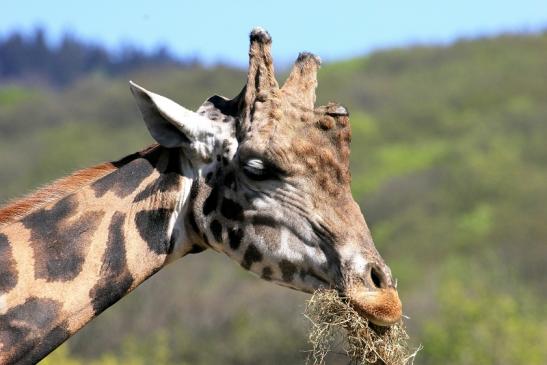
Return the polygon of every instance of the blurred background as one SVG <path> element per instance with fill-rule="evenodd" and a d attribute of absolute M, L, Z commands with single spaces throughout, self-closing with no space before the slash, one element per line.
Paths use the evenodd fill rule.
<path fill-rule="evenodd" d="M 109 1 L 84 2 L 22 0 L 3 5 L 0 17 L 0 199 L 2 203 L 76 169 L 127 155 L 152 143 L 127 87 L 129 78 L 194 110 L 211 94 L 236 95 L 244 84 L 249 30 L 257 24 L 268 28 L 274 39 L 273 50 L 280 82 L 300 50 L 313 51 L 325 60 L 319 74 L 318 103 L 336 100 L 350 108 L 353 134 L 352 155 L 353 193 L 365 214 L 377 246 L 397 278 L 413 346 L 423 345 L 416 364 L 546 364 L 547 358 L 547 3 L 543 1 L 412 1 L 261 2 Z M 256 279 L 227 258 L 209 251 L 180 260 L 162 271 L 102 315 L 54 352 L 43 364 L 301 364 L 306 359 L 308 324 L 302 314 L 308 296 Z M 332 354 L 328 364 L 348 364 L 342 354 Z"/>

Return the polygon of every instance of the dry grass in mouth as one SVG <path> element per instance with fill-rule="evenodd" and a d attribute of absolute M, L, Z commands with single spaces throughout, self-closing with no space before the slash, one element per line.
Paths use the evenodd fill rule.
<path fill-rule="evenodd" d="M 363 365 L 368 364 L 407 365 L 412 364 L 419 348 L 411 354 L 407 343 L 408 337 L 402 321 L 389 327 L 376 326 L 358 314 L 345 298 L 341 298 L 335 290 L 318 290 L 311 296 L 304 315 L 313 323 L 309 339 L 313 347 L 308 358 L 308 364 L 320 365 L 325 364 L 325 358 L 330 351 L 337 339 L 342 339 L 344 349 L 351 360 L 351 364 Z"/>

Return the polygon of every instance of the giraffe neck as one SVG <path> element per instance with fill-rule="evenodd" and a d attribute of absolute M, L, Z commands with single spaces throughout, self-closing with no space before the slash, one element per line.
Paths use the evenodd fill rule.
<path fill-rule="evenodd" d="M 178 222 L 183 216 L 192 181 L 192 171 L 179 151 L 157 147 L 147 152 L 129 156 L 118 163 L 119 168 L 91 183 L 57 200 L 32 211 L 17 221 L 0 226 L 0 363 L 36 363 L 87 323 L 163 267 L 167 263 L 193 250 L 185 231 Z"/>

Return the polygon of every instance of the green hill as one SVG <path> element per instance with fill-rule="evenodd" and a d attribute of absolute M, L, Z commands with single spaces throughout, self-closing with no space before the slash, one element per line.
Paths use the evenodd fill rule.
<path fill-rule="evenodd" d="M 352 168 L 354 198 L 361 204 L 378 248 L 396 275 L 413 342 L 424 346 L 416 362 L 422 364 L 544 364 L 547 360 L 547 285 L 545 268 L 547 251 L 547 34 L 509 35 L 486 39 L 461 41 L 446 47 L 420 47 L 382 51 L 366 57 L 324 65 L 319 74 L 318 102 L 337 100 L 350 108 L 353 133 Z M 102 315 L 43 363 L 98 363 L 219 364 L 259 364 L 302 363 L 306 356 L 306 322 L 301 315 L 307 296 L 256 279 L 223 256 L 208 252 L 179 260 Z M 73 170 L 104 160 L 113 160 L 151 143 L 128 89 L 126 80 L 94 74 L 61 91 L 15 85 L 0 85 L 0 200 L 5 200 Z M 193 109 L 212 93 L 234 96 L 244 83 L 244 71 L 225 68 L 145 69 L 130 75 L 136 81 Z M 333 355 L 329 363 L 345 364 L 343 356 Z"/>

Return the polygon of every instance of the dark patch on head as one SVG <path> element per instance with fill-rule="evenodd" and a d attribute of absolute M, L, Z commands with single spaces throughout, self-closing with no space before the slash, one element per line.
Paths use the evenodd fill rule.
<path fill-rule="evenodd" d="M 217 242 L 222 242 L 222 226 L 219 221 L 215 220 L 213 220 L 210 224 L 210 229 L 213 235 L 213 236 Z"/>
<path fill-rule="evenodd" d="M 166 234 L 171 214 L 170 210 L 163 208 L 158 209 L 138 211 L 135 217 L 135 221 L 137 229 L 142 239 L 147 243 L 150 250 L 159 255 L 169 253 L 171 248 L 170 243 L 166 238 Z"/>
<path fill-rule="evenodd" d="M 235 175 L 233 171 L 231 171 L 227 173 L 224 178 L 224 185 L 229 188 L 231 189 L 234 187 L 235 179 Z"/>
<path fill-rule="evenodd" d="M 208 215 L 216 209 L 218 197 L 218 190 L 216 186 L 214 186 L 209 195 L 205 201 L 203 207 L 203 213 L 204 215 Z"/>
<path fill-rule="evenodd" d="M 271 280 L 272 274 L 273 273 L 271 268 L 269 267 L 264 267 L 262 271 L 262 273 L 261 277 L 266 280 L 269 281 Z"/>
<path fill-rule="evenodd" d="M 195 244 L 193 244 L 190 251 L 187 253 L 192 254 L 196 254 L 204 251 L 207 249 L 199 245 Z"/>
<path fill-rule="evenodd" d="M 16 286 L 18 276 L 16 268 L 16 263 L 12 255 L 12 250 L 11 245 L 6 235 L 0 233 L 0 294 L 7 292 Z"/>
<path fill-rule="evenodd" d="M 256 215 L 252 217 L 252 223 L 255 225 L 262 225 L 272 227 L 276 227 L 278 223 L 272 217 L 264 215 Z"/>
<path fill-rule="evenodd" d="M 227 166 L 229 164 L 229 160 L 225 157 L 222 157 L 222 162 L 224 166 Z"/>
<path fill-rule="evenodd" d="M 149 184 L 140 192 L 136 195 L 133 201 L 136 203 L 150 198 L 156 194 L 161 193 L 176 191 L 180 188 L 180 175 L 176 173 L 162 173 L 157 179 Z"/>
<path fill-rule="evenodd" d="M 222 215 L 227 218 L 233 220 L 241 220 L 243 217 L 243 210 L 241 206 L 237 203 L 234 201 L 227 198 L 224 198 L 221 205 L 221 209 L 220 210 Z"/>
<path fill-rule="evenodd" d="M 39 345 L 52 332 L 55 334 L 59 332 L 56 328 L 59 327 L 57 321 L 62 304 L 54 300 L 42 298 L 30 297 L 25 302 L 10 309 L 4 314 L 0 316 L 0 344 L 2 344 L 3 350 L 9 353 L 9 363 L 33 363 L 30 358 L 38 360 L 38 357 L 31 355 L 36 351 L 35 347 Z M 66 339 L 53 336 L 49 339 L 50 346 L 55 346 Z M 42 354 L 49 351 L 42 348 L 39 352 Z M 60 341 L 52 345 L 53 340 Z"/>
<path fill-rule="evenodd" d="M 261 261 L 263 257 L 262 253 L 257 249 L 255 245 L 251 243 L 247 248 L 244 254 L 243 260 L 241 264 L 242 267 L 248 270 L 249 270 L 253 263 Z"/>
<path fill-rule="evenodd" d="M 30 245 L 34 251 L 34 256 L 40 258 L 35 264 L 35 276 L 49 281 L 66 281 L 74 279 L 81 270 L 93 235 L 104 215 L 102 211 L 89 211 L 80 215 L 78 219 L 69 221 L 70 217 L 75 213 L 77 205 L 72 195 L 59 200 L 51 209 L 42 208 L 24 217 L 21 221 L 31 232 Z"/>
<path fill-rule="evenodd" d="M 279 264 L 279 267 L 281 271 L 283 281 L 287 282 L 291 282 L 297 269 L 296 265 L 287 260 L 281 260 Z"/>
<path fill-rule="evenodd" d="M 190 212 L 188 214 L 188 221 L 192 230 L 199 235 L 201 233 L 199 229 L 196 221 L 194 212 L 191 209 Z"/>
<path fill-rule="evenodd" d="M 90 291 L 89 294 L 95 314 L 97 315 L 110 306 L 126 294 L 133 282 L 133 278 L 127 267 L 125 240 L 124 230 L 125 214 L 117 211 L 113 216 L 108 229 L 108 238 L 106 248 L 102 258 L 102 264 L 100 274 L 100 279 Z"/>
<path fill-rule="evenodd" d="M 228 231 L 229 244 L 230 246 L 233 250 L 237 250 L 240 246 L 243 236 L 243 232 L 241 229 L 237 228 L 230 228 Z"/>

